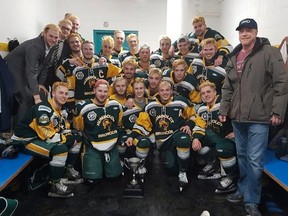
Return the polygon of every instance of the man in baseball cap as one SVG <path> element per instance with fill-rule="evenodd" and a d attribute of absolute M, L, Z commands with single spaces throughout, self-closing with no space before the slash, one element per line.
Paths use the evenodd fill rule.
<path fill-rule="evenodd" d="M 245 27 L 250 29 L 254 29 L 258 30 L 258 28 L 257 24 L 255 20 L 251 18 L 247 18 L 242 20 L 241 20 L 238 27 L 237 26 L 236 31 L 239 31 L 240 29 Z"/>

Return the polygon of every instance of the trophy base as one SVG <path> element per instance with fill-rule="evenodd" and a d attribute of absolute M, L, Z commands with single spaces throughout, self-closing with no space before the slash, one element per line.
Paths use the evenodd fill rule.
<path fill-rule="evenodd" d="M 142 186 L 138 184 L 134 185 L 130 184 L 128 184 L 124 190 L 122 197 L 125 198 L 144 198 L 144 190 Z"/>

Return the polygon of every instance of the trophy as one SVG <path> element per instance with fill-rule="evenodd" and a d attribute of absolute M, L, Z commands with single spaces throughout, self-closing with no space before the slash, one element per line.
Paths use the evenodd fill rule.
<path fill-rule="evenodd" d="M 138 183 L 137 179 L 136 178 L 136 173 L 139 167 L 143 166 L 144 164 L 144 159 L 140 159 L 136 157 L 131 157 L 133 158 L 124 158 L 124 165 L 130 170 L 132 170 L 133 176 L 132 180 L 129 182 L 124 190 L 123 197 L 128 198 L 144 198 L 144 191 L 142 185 Z"/>

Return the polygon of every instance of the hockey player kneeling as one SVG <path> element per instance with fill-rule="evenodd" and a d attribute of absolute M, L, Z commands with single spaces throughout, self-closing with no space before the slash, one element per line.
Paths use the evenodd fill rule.
<path fill-rule="evenodd" d="M 73 167 L 77 159 L 80 149 L 81 142 L 80 136 L 72 134 L 67 118 L 68 114 L 62 107 L 66 102 L 68 98 L 68 87 L 67 83 L 59 82 L 55 82 L 52 87 L 52 98 L 45 102 L 41 102 L 33 106 L 27 114 L 26 119 L 18 123 L 15 128 L 15 133 L 12 137 L 12 145 L 23 145 L 23 151 L 32 155 L 44 157 L 50 159 L 49 166 L 50 171 L 49 176 L 50 189 L 48 195 L 52 197 L 70 197 L 74 195 L 71 190 L 67 185 L 71 183 L 75 184 L 84 182 L 80 174 Z"/>
<path fill-rule="evenodd" d="M 73 123 L 75 129 L 83 132 L 83 144 L 84 146 L 82 162 L 82 174 L 87 184 L 94 184 L 103 178 L 103 172 L 106 178 L 111 178 L 121 176 L 122 170 L 118 149 L 116 144 L 118 139 L 118 131 L 122 117 L 123 112 L 121 104 L 115 100 L 108 100 L 108 93 L 109 85 L 107 81 L 103 79 L 100 79 L 96 81 L 94 88 L 95 98 L 81 101 L 76 104 L 76 115 L 74 116 Z"/>
<path fill-rule="evenodd" d="M 134 125 L 131 137 L 126 140 L 127 146 L 136 145 L 140 145 L 134 142 L 140 142 L 143 140 L 133 139 L 140 135 L 144 136 L 148 136 L 149 134 L 154 132 L 156 141 L 156 146 L 160 153 L 161 162 L 169 173 L 170 174 L 178 174 L 179 180 L 179 190 L 182 191 L 184 187 L 188 184 L 187 173 L 189 163 L 191 140 L 191 128 L 193 128 L 195 124 L 193 118 L 195 113 L 194 108 L 190 102 L 185 98 L 181 96 L 172 97 L 172 87 L 170 83 L 166 81 L 162 81 L 159 86 L 159 94 L 156 99 L 148 103 L 144 112 L 141 112 Z"/>

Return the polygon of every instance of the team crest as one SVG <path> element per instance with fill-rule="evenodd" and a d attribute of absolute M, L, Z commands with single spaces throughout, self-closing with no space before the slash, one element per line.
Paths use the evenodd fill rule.
<path fill-rule="evenodd" d="M 47 114 L 42 114 L 39 119 L 39 123 L 43 124 L 47 124 L 49 121 L 49 116 L 48 118 Z"/>
<path fill-rule="evenodd" d="M 111 119 L 106 118 L 108 119 L 104 119 L 102 123 L 104 129 L 106 130 L 106 128 L 109 132 L 111 130 L 111 126 L 112 124 L 110 120 Z"/>
<path fill-rule="evenodd" d="M 165 118 L 161 118 L 159 121 L 159 125 L 161 129 L 162 127 L 164 131 L 167 131 L 169 126 L 169 122 L 167 122 Z"/>
<path fill-rule="evenodd" d="M 159 68 L 161 65 L 161 60 L 155 60 L 154 63 L 157 68 Z"/>
<path fill-rule="evenodd" d="M 84 77 L 84 76 L 83 72 L 79 71 L 81 72 L 77 72 L 76 75 L 75 75 L 78 80 L 82 80 Z"/>
<path fill-rule="evenodd" d="M 207 120 L 207 113 L 206 112 L 202 114 L 201 117 L 202 119 Z"/>
<path fill-rule="evenodd" d="M 150 115 L 153 117 L 157 116 L 156 115 L 156 110 L 155 109 L 151 109 L 149 112 L 149 116 Z"/>
<path fill-rule="evenodd" d="M 90 121 L 94 121 L 96 119 L 97 115 L 94 111 L 90 111 L 87 115 L 88 120 Z"/>
<path fill-rule="evenodd" d="M 129 116 L 129 120 L 131 123 L 135 123 L 135 122 L 137 118 L 138 117 L 134 114 Z"/>

